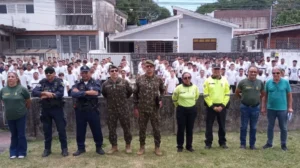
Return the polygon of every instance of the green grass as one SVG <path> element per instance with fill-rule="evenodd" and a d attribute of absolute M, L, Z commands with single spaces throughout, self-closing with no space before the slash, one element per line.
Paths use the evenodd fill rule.
<path fill-rule="evenodd" d="M 69 156 L 65 158 L 61 157 L 60 152 L 60 146 L 57 139 L 54 140 L 52 150 L 53 153 L 47 158 L 42 158 L 41 156 L 43 149 L 43 141 L 35 141 L 29 142 L 28 149 L 28 157 L 23 160 L 10 160 L 7 151 L 0 155 L 0 164 L 2 168 L 13 168 L 17 167 L 28 168 L 42 168 L 46 167 L 65 168 L 88 167 L 95 168 L 99 167 L 112 168 L 128 168 L 184 168 L 182 167 L 190 168 L 214 168 L 218 167 L 225 168 L 262 168 L 266 167 L 271 168 L 300 168 L 300 132 L 290 132 L 288 136 L 288 152 L 283 152 L 280 147 L 279 133 L 275 134 L 273 149 L 263 150 L 261 148 L 265 143 L 267 138 L 265 133 L 257 133 L 257 142 L 256 144 L 259 150 L 255 151 L 239 149 L 239 133 L 227 133 L 227 139 L 229 148 L 228 150 L 220 149 L 217 144 L 217 138 L 216 134 L 214 135 L 215 139 L 212 150 L 204 150 L 204 133 L 196 133 L 194 137 L 194 147 L 196 151 L 192 153 L 185 151 L 182 153 L 177 153 L 176 146 L 176 136 L 162 136 L 162 143 L 161 147 L 164 155 L 160 157 L 155 156 L 153 152 L 154 145 L 152 136 L 147 137 L 146 154 L 143 156 L 138 156 L 135 154 L 139 146 L 138 137 L 134 137 L 132 146 L 133 148 L 134 154 L 129 155 L 125 154 L 124 150 L 125 146 L 122 138 L 119 139 L 119 152 L 113 155 L 109 155 L 101 156 L 95 153 L 95 147 L 92 139 L 87 139 L 87 153 L 84 154 L 78 157 Z M 76 143 L 75 139 L 69 139 L 69 151 L 71 155 L 76 149 Z M 104 149 L 109 151 L 110 147 L 107 139 L 105 139 Z"/>

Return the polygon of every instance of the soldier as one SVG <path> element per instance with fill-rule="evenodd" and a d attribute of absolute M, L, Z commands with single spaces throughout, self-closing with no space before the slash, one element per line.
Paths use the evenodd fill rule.
<path fill-rule="evenodd" d="M 136 154 L 141 155 L 145 153 L 145 146 L 146 132 L 148 121 L 150 120 L 153 130 L 154 139 L 155 143 L 155 154 L 161 157 L 162 153 L 160 150 L 160 145 L 161 139 L 159 126 L 160 124 L 160 115 L 158 111 L 162 106 L 162 97 L 164 93 L 164 84 L 161 78 L 154 75 L 155 65 L 152 60 L 148 60 L 144 63 L 146 63 L 146 74 L 137 79 L 136 84 L 136 88 L 134 92 L 134 104 L 135 106 L 134 111 L 135 115 L 139 120 L 139 125 L 140 149 Z"/>
<path fill-rule="evenodd" d="M 52 120 L 54 120 L 59 135 L 59 139 L 61 144 L 62 153 L 63 157 L 68 156 L 67 139 L 65 127 L 66 127 L 66 121 L 64 116 L 63 107 L 64 103 L 62 99 L 64 92 L 64 88 L 63 81 L 55 76 L 56 76 L 54 68 L 48 66 L 45 70 L 46 78 L 41 80 L 37 86 L 33 89 L 32 94 L 33 97 L 41 97 L 41 102 L 40 100 L 42 110 L 40 119 L 43 124 L 43 128 L 45 141 L 44 140 L 45 145 L 45 149 L 41 157 L 48 157 L 51 153 L 52 129 Z"/>
<path fill-rule="evenodd" d="M 98 97 L 100 94 L 100 84 L 91 78 L 90 68 L 87 66 L 82 66 L 80 69 L 82 79 L 74 83 L 76 84 L 72 87 L 71 96 L 77 99 L 75 107 L 76 119 L 76 138 L 78 150 L 72 156 L 78 156 L 86 152 L 85 147 L 85 140 L 87 123 L 89 123 L 96 145 L 96 153 L 101 154 L 99 155 L 104 155 L 105 153 L 102 148 L 103 142 L 103 137 L 101 129 L 99 113 L 97 109 L 98 101 Z"/>
<path fill-rule="evenodd" d="M 110 79 L 105 82 L 102 87 L 102 94 L 107 100 L 108 115 L 108 119 L 107 124 L 108 122 L 109 136 L 109 140 L 112 146 L 111 150 L 106 153 L 112 154 L 118 151 L 116 130 L 117 126 L 117 122 L 119 118 L 119 120 L 124 132 L 124 137 L 126 144 L 126 153 L 132 153 L 130 143 L 131 145 L 132 136 L 130 130 L 130 117 L 128 111 L 127 99 L 132 95 L 132 89 L 128 81 L 119 77 L 118 76 L 118 67 L 111 65 L 109 68 Z"/>

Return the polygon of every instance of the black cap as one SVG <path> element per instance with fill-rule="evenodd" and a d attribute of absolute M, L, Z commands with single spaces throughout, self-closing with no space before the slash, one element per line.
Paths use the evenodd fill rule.
<path fill-rule="evenodd" d="M 297 62 L 297 60 L 293 60 L 293 62 Z"/>
<path fill-rule="evenodd" d="M 212 64 L 212 68 L 215 69 L 220 69 L 221 68 L 220 64 Z"/>
<path fill-rule="evenodd" d="M 118 69 L 118 67 L 114 65 L 110 65 L 109 67 L 109 71 L 112 69 Z"/>
<path fill-rule="evenodd" d="M 55 72 L 55 69 L 52 67 L 50 66 L 46 68 L 44 72 L 45 72 L 45 74 L 51 73 L 49 74 L 51 74 Z"/>
<path fill-rule="evenodd" d="M 87 66 L 83 66 L 80 68 L 80 72 L 86 72 L 90 71 L 90 68 Z"/>

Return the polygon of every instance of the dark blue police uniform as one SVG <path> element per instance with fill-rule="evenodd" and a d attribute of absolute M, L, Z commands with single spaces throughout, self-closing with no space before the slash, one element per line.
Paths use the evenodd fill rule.
<path fill-rule="evenodd" d="M 48 150 L 48 156 L 51 152 L 52 132 L 52 119 L 55 122 L 59 136 L 59 138 L 61 145 L 61 149 L 63 150 L 67 150 L 67 139 L 65 127 L 66 127 L 66 122 L 63 110 L 63 107 L 64 103 L 62 98 L 64 94 L 64 87 L 63 82 L 60 78 L 55 77 L 53 81 L 49 82 L 46 78 L 40 81 L 38 85 L 33 89 L 32 94 L 33 97 L 41 97 L 41 93 L 45 91 L 49 92 L 54 93 L 54 98 L 51 98 L 43 99 L 40 101 L 42 109 L 41 112 L 41 121 L 43 124 L 43 128 L 45 141 L 44 142 L 45 146 L 45 150 Z"/>
<path fill-rule="evenodd" d="M 102 130 L 101 132 L 100 115 L 98 109 L 97 111 L 98 105 L 98 96 L 100 95 L 101 89 L 99 82 L 98 82 L 91 78 L 89 81 L 85 82 L 82 80 L 76 81 L 75 84 L 72 88 L 71 95 L 73 98 L 77 98 L 75 106 L 76 120 L 76 137 L 78 149 L 77 154 L 74 153 L 73 155 L 76 156 L 80 155 L 81 153 L 85 152 L 85 139 L 86 135 L 87 123 L 88 123 L 92 132 L 95 144 L 96 144 L 96 152 L 100 154 L 104 154 L 102 151 L 103 139 Z M 84 91 L 89 91 L 92 90 L 99 92 L 97 96 L 86 95 Z M 84 67 L 81 67 L 81 71 L 89 70 L 90 69 L 86 66 L 82 66 Z M 72 90 L 76 88 L 80 91 L 79 92 L 75 92 Z M 98 151 L 101 150 L 101 152 Z"/>

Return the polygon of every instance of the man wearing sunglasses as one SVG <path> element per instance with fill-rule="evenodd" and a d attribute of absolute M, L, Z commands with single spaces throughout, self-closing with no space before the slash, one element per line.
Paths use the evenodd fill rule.
<path fill-rule="evenodd" d="M 262 104 L 262 108 L 261 112 L 265 116 L 267 111 L 268 125 L 268 132 L 267 130 L 268 139 L 266 145 L 264 145 L 263 149 L 272 148 L 273 144 L 274 128 L 276 118 L 278 118 L 279 128 L 280 126 L 280 132 L 281 146 L 282 150 L 286 151 L 287 149 L 286 143 L 287 139 L 287 123 L 288 113 L 292 114 L 293 111 L 292 106 L 292 97 L 291 88 L 289 82 L 286 80 L 281 78 L 281 75 L 280 68 L 276 66 L 277 67 L 273 67 L 272 73 L 274 78 L 266 82 L 265 89 L 266 95 L 263 99 Z"/>
<path fill-rule="evenodd" d="M 117 130 L 117 125 L 118 119 L 124 132 L 124 137 L 126 144 L 126 150 L 125 150 L 128 154 L 132 153 L 131 147 L 131 143 L 132 137 L 130 130 L 130 118 L 127 99 L 131 97 L 133 91 L 128 81 L 117 76 L 119 75 L 118 67 L 111 65 L 109 69 L 110 79 L 103 83 L 102 88 L 102 94 L 107 100 L 108 118 L 107 122 L 109 131 L 109 140 L 112 146 L 111 150 L 106 153 L 112 154 L 118 151 L 117 137 L 116 128 Z"/>
<path fill-rule="evenodd" d="M 43 128 L 45 141 L 45 148 L 42 157 L 48 157 L 51 153 L 52 131 L 52 120 L 54 120 L 58 132 L 59 138 L 61 145 L 62 154 L 64 157 L 69 155 L 68 154 L 67 139 L 65 127 L 66 127 L 66 121 L 64 115 L 63 107 L 64 103 L 62 98 L 64 94 L 64 86 L 63 82 L 60 78 L 56 77 L 55 71 L 53 67 L 47 67 L 45 70 L 46 78 L 42 79 L 37 86 L 33 89 L 32 94 L 33 97 L 41 97 L 41 106 L 42 110 L 40 119 L 43 124 Z"/>
<path fill-rule="evenodd" d="M 221 148 L 227 149 L 226 140 L 225 136 L 226 136 L 225 128 L 226 116 L 226 107 L 229 102 L 230 96 L 230 91 L 228 81 L 221 76 L 221 72 L 220 71 L 221 67 L 220 64 L 213 64 L 212 67 L 212 76 L 205 80 L 204 85 L 204 91 L 203 96 L 204 94 L 205 105 L 207 106 L 206 127 L 206 132 L 205 134 L 206 138 L 205 142 L 206 146 L 205 147 L 206 149 L 210 149 L 212 145 L 213 138 L 213 134 L 212 130 L 214 121 L 216 117 L 218 122 L 219 128 L 219 133 L 218 131 L 219 139 L 219 144 Z"/>
<path fill-rule="evenodd" d="M 96 152 L 100 155 L 106 154 L 102 148 L 103 142 L 103 137 L 101 129 L 100 118 L 98 108 L 98 97 L 100 94 L 101 89 L 99 83 L 91 77 L 90 68 L 87 66 L 82 66 L 80 69 L 82 79 L 76 82 L 72 88 L 71 95 L 74 98 L 78 98 L 75 104 L 76 124 L 76 131 L 77 151 L 72 156 L 78 156 L 86 152 L 85 148 L 85 144 L 86 128 L 88 123 L 92 132 L 95 143 L 96 148 Z"/>
<path fill-rule="evenodd" d="M 134 108 L 134 113 L 136 117 L 138 117 L 139 122 L 139 126 L 140 148 L 137 154 L 142 156 L 145 152 L 145 145 L 147 125 L 150 119 L 152 125 L 155 144 L 155 154 L 161 157 L 162 153 L 160 150 L 160 144 L 161 140 L 160 131 L 159 124 L 160 126 L 160 115 L 158 110 L 162 107 L 162 97 L 164 94 L 164 84 L 161 78 L 154 75 L 155 69 L 155 65 L 152 60 L 147 60 L 145 63 L 146 70 L 146 74 L 138 78 L 136 82 L 136 88 L 133 95 L 134 103 L 135 107 Z"/>

